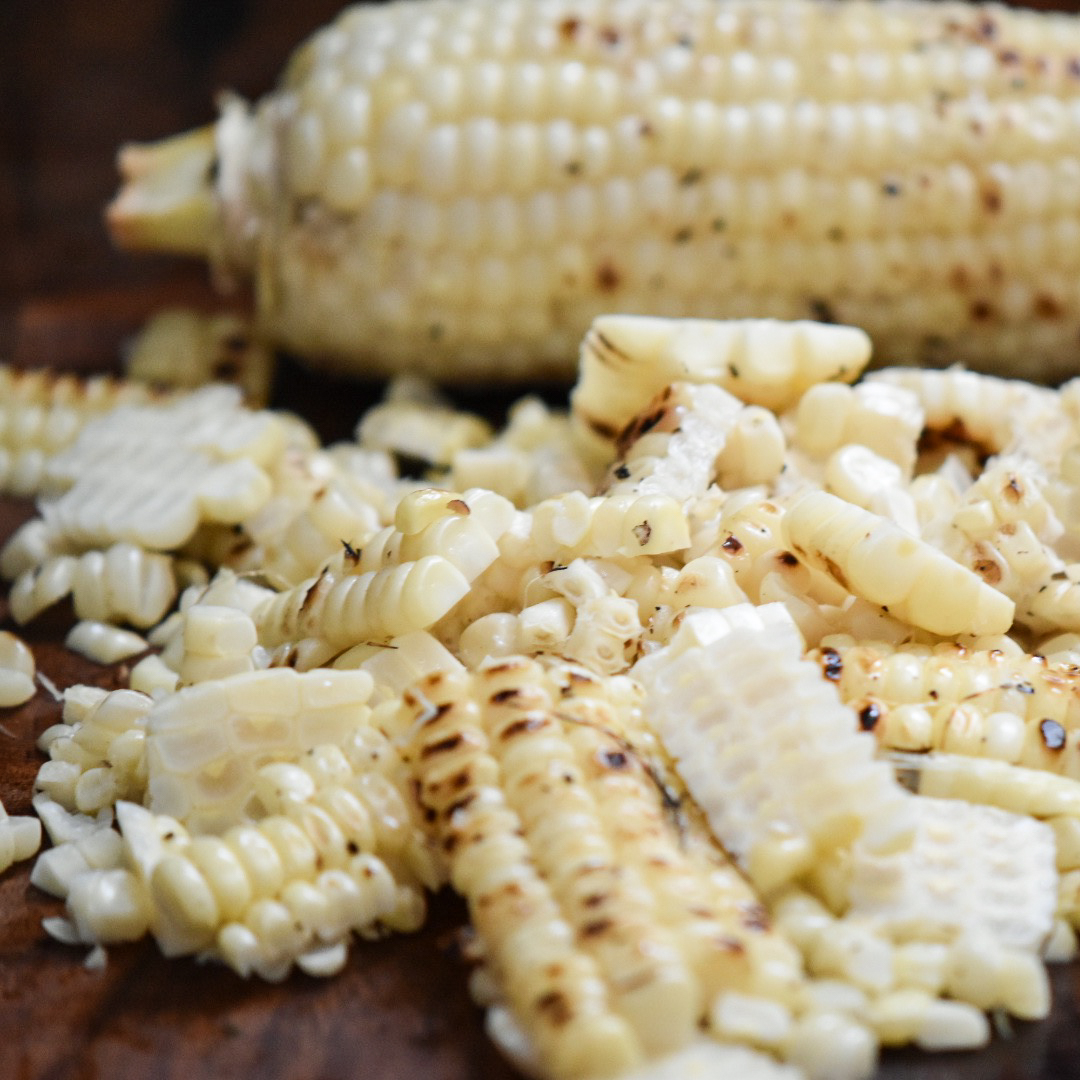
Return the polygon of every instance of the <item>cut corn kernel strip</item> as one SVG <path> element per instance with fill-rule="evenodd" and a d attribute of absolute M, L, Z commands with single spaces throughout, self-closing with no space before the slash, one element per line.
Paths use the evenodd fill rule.
<path fill-rule="evenodd" d="M 607 315 L 595 321 L 583 341 L 578 382 L 571 396 L 572 414 L 582 436 L 610 445 L 651 398 L 677 379 L 717 384 L 748 404 L 762 405 L 778 411 L 797 401 L 808 387 L 829 380 L 855 380 L 870 358 L 870 342 L 859 329 L 808 323 L 782 323 L 766 321 L 720 322 Z"/>
<path fill-rule="evenodd" d="M 291 758 L 322 742 L 344 743 L 367 716 L 373 679 L 363 671 L 297 673 L 289 668 L 240 674 L 185 688 L 155 704 L 147 719 L 147 805 L 156 813 L 164 813 L 184 821 L 193 832 L 218 831 L 248 819 L 253 774 L 266 761 Z"/>
<path fill-rule="evenodd" d="M 269 413 L 250 413 L 240 408 L 236 392 L 224 387 L 208 387 L 160 406 L 122 406 L 87 423 L 71 446 L 50 461 L 49 481 L 68 490 L 42 507 L 42 515 L 52 535 L 88 548 L 123 541 L 155 549 L 175 548 L 190 538 L 201 520 L 236 523 L 253 513 L 270 497 L 271 484 L 262 467 L 282 449 L 285 428 Z"/>
<path fill-rule="evenodd" d="M 1080 764 L 1073 750 L 1080 737 L 1080 704 L 1077 699 L 1078 674 L 1070 665 L 1048 663 L 1042 656 L 999 649 L 980 650 L 947 643 L 934 646 L 853 645 L 849 638 L 826 638 L 814 655 L 827 668 L 843 699 L 858 712 L 861 729 L 872 731 L 884 748 L 910 752 L 933 751 L 998 759 L 1011 764 L 1063 774 L 1080 781 Z"/>
<path fill-rule="evenodd" d="M 908 798 L 873 757 L 873 746 L 856 729 L 852 715 L 809 662 L 803 660 L 800 634 L 781 607 L 766 623 L 756 609 L 743 604 L 709 620 L 688 618 L 672 644 L 641 661 L 634 670 L 648 689 L 647 712 L 695 799 L 708 813 L 713 830 L 759 888 L 769 892 L 807 871 L 819 856 L 862 838 L 873 850 L 886 851 L 909 843 L 913 821 Z M 814 759 L 816 768 L 808 774 L 803 763 Z"/>
<path fill-rule="evenodd" d="M 918 822 L 912 846 L 899 853 L 871 854 L 855 844 L 848 888 L 849 914 L 869 920 L 898 940 L 950 940 L 961 930 L 977 930 L 990 935 L 997 944 L 1036 952 L 1051 932 L 1057 900 L 1057 875 L 1054 864 L 1054 837 L 1049 825 L 992 807 L 921 796 L 913 804 Z"/>
<path fill-rule="evenodd" d="M 1006 633 L 1012 622 L 1015 607 L 1009 599 L 983 582 L 979 577 L 934 548 L 882 517 L 821 490 L 801 496 L 784 516 L 784 527 L 792 548 L 807 561 L 827 571 L 835 580 L 858 596 L 887 609 L 894 616 L 941 635 Z"/>

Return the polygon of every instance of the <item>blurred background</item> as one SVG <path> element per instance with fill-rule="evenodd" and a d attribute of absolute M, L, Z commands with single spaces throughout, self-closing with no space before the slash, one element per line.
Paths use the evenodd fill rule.
<path fill-rule="evenodd" d="M 113 249 L 103 227 L 102 210 L 117 188 L 116 151 L 124 142 L 151 140 L 212 121 L 216 95 L 225 88 L 253 98 L 270 89 L 290 52 L 301 40 L 343 7 L 339 0 L 0 0 L 0 285 L 0 361 L 43 364 L 58 347 L 70 362 L 78 362 L 80 352 L 97 353 L 160 299 L 209 300 L 203 267 L 179 260 L 126 255 Z M 1029 6 L 1080 9 L 1080 0 L 1035 0 Z M 87 324 L 100 325 L 101 341 L 87 340 Z M 63 340 L 66 326 L 78 327 L 79 341 Z"/>

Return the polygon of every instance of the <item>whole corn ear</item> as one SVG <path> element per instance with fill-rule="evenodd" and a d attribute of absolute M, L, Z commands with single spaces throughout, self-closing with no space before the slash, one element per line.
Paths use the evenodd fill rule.
<path fill-rule="evenodd" d="M 252 277 L 263 335 L 340 370 L 380 373 L 407 367 L 455 378 L 569 375 L 578 342 L 593 317 L 609 310 L 679 316 L 809 318 L 863 326 L 887 361 L 960 362 L 1045 376 L 1061 375 L 1076 362 L 1079 316 L 1080 202 L 1076 194 L 1080 24 L 1076 19 L 958 3 L 770 0 L 560 0 L 542 5 L 514 0 L 401 0 L 350 8 L 296 51 L 278 88 L 253 106 L 230 98 L 216 126 L 120 153 L 124 186 L 107 215 L 121 246 L 205 254 L 222 277 Z"/>

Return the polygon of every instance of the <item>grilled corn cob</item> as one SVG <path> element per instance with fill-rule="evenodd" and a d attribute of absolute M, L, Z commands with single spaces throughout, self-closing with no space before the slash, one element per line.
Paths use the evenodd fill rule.
<path fill-rule="evenodd" d="M 1023 362 L 1030 376 L 1062 374 L 1075 365 L 1080 298 L 1074 283 L 1080 226 L 1075 147 L 1080 26 L 1075 19 L 957 3 L 716 0 L 567 0 L 541 5 L 514 0 L 401 0 L 349 9 L 295 52 L 278 89 L 253 106 L 230 99 L 215 126 L 120 152 L 124 185 L 107 216 L 121 246 L 207 255 L 221 275 L 253 276 L 263 334 L 339 369 L 377 373 L 409 367 L 450 378 L 570 375 L 579 339 L 593 317 L 607 310 L 683 316 L 812 318 L 864 326 L 889 361 L 960 361 L 1000 369 Z"/>

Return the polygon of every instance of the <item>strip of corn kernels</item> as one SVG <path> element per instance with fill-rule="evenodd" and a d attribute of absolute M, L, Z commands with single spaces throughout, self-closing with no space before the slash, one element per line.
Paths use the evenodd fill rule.
<path fill-rule="evenodd" d="M 413 731 L 409 751 L 419 785 L 419 795 L 449 861 L 452 884 L 466 897 L 472 918 L 501 991 L 530 1040 L 547 1074 L 557 1077 L 616 1075 L 642 1060 L 641 1045 L 627 1022 L 614 1011 L 611 995 L 593 959 L 581 949 L 552 892 L 533 861 L 520 817 L 510 807 L 502 789 L 501 770 L 484 727 L 481 707 L 470 694 L 470 678 L 462 672 L 428 677 L 405 697 Z"/>
<path fill-rule="evenodd" d="M 994 759 L 1080 779 L 1080 756 L 1075 749 L 1080 738 L 1080 705 L 1076 692 L 1080 675 L 1068 665 L 1050 665 L 1042 656 L 1001 650 L 978 650 L 951 643 L 932 646 L 859 645 L 844 637 L 827 638 L 820 649 L 811 654 L 821 665 L 826 678 L 836 684 L 842 699 L 858 712 L 860 728 L 874 733 L 882 747 L 904 751 L 939 751 Z"/>

